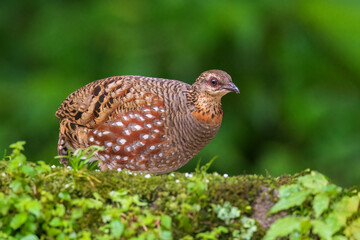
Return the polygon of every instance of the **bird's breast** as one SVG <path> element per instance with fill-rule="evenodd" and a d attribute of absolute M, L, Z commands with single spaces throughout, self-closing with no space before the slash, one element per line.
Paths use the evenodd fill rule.
<path fill-rule="evenodd" d="M 221 124 L 223 114 L 221 113 L 223 112 L 217 113 L 214 111 L 207 110 L 205 109 L 200 109 L 202 110 L 193 111 L 192 114 L 194 118 L 203 124 L 211 125 L 212 126 L 216 126 Z"/>

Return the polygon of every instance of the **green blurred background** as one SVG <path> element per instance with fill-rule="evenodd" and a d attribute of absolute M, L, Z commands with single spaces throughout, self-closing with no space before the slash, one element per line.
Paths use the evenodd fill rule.
<path fill-rule="evenodd" d="M 54 165 L 57 145 L 58 122 L 54 114 L 61 102 L 72 92 L 91 81 L 115 75 L 141 75 L 176 79 L 192 83 L 201 72 L 210 69 L 221 69 L 227 71 L 241 91 L 241 95 L 229 94 L 223 98 L 224 117 L 222 127 L 214 140 L 199 154 L 205 162 L 218 155 L 210 170 L 231 175 L 249 173 L 278 175 L 286 173 L 294 173 L 309 168 L 323 172 L 337 183 L 344 186 L 360 184 L 360 1 L 328 0 L 280 1 L 183 1 L 177 0 L 157 1 L 68 1 L 24 0 L 20 1 L 0 1 L 0 152 L 16 140 L 27 140 L 26 152 L 30 160 L 45 160 Z M 198 160 L 193 160 L 179 171 L 193 171 Z"/>

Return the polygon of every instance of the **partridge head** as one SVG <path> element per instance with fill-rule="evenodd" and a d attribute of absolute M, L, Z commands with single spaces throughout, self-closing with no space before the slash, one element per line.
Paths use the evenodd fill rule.
<path fill-rule="evenodd" d="M 120 76 L 103 79 L 90 83 L 69 95 L 57 110 L 56 115 L 60 121 L 60 127 L 58 149 L 58 155 L 66 155 L 69 149 L 72 152 L 79 148 L 84 148 L 94 145 L 104 146 L 104 150 L 97 153 L 94 158 L 100 160 L 99 164 L 102 170 L 119 168 L 150 173 L 164 173 L 176 170 L 184 165 L 213 139 L 220 127 L 223 113 L 221 105 L 221 97 L 230 92 L 240 93 L 231 78 L 226 72 L 219 70 L 209 70 L 201 74 L 192 85 L 175 80 L 137 76 Z M 60 163 L 66 163 L 66 159 L 62 158 Z"/>

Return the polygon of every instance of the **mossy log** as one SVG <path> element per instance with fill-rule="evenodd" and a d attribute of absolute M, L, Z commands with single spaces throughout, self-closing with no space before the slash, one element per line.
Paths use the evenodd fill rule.
<path fill-rule="evenodd" d="M 112 221 L 119 220 L 122 230 L 121 235 L 126 239 L 136 236 L 144 236 L 148 233 L 163 239 L 166 234 L 172 239 L 210 239 L 211 234 L 224 240 L 231 238 L 233 231 L 244 229 L 244 219 L 255 219 L 254 224 L 256 231 L 251 233 L 251 239 L 260 239 L 269 227 L 280 215 L 266 216 L 268 210 L 273 206 L 277 199 L 277 189 L 282 185 L 296 181 L 297 176 L 284 175 L 276 178 L 256 175 L 229 176 L 216 173 L 206 173 L 203 169 L 193 173 L 173 173 L 161 175 L 155 175 L 136 173 L 125 171 L 90 171 L 85 168 L 75 170 L 71 170 L 61 167 L 50 167 L 44 163 L 35 163 L 11 161 L 0 161 L 1 172 L 0 181 L 1 200 L 4 208 L 4 199 L 9 196 L 34 200 L 40 204 L 39 212 L 23 209 L 27 214 L 27 219 L 31 218 L 33 222 L 34 233 L 38 238 L 51 239 L 61 234 L 65 234 L 63 240 L 72 234 L 78 238 L 88 235 L 94 237 L 116 238 L 114 226 L 110 226 Z M 10 230 L 3 232 L 3 237 L 8 233 L 14 236 L 22 236 L 28 232 L 25 222 L 11 227 L 11 218 L 22 212 L 17 206 L 16 198 L 14 204 L 8 204 L 3 212 L 1 223 L 5 226 L 9 220 Z M 164 216 L 170 217 L 168 226 L 164 227 L 161 223 Z M 119 214 L 103 214 L 108 210 L 117 209 L 121 209 Z M 143 222 L 146 216 L 153 216 L 147 223 Z"/>
<path fill-rule="evenodd" d="M 20 239 L 24 240 L 49 239 L 159 239 L 163 240 L 174 239 L 188 240 L 195 239 L 232 239 L 237 240 L 264 239 L 269 240 L 287 237 L 294 239 L 360 239 L 360 194 L 357 188 L 345 189 L 330 183 L 324 175 L 308 170 L 292 176 L 288 175 L 277 177 L 254 175 L 228 176 L 227 174 L 207 173 L 210 163 L 196 169 L 195 173 L 174 173 L 155 175 L 131 172 L 123 170 L 109 171 L 90 170 L 81 158 L 89 154 L 86 150 L 69 157 L 73 168 L 50 166 L 43 162 L 27 162 L 26 157 L 22 154 L 24 141 L 11 145 L 13 153 L 0 161 L 0 239 Z"/>

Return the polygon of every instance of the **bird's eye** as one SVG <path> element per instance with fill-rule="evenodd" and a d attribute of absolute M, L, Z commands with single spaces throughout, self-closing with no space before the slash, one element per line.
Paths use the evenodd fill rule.
<path fill-rule="evenodd" d="M 215 78 L 211 78 L 208 83 L 209 85 L 213 87 L 217 87 L 219 84 L 218 80 Z"/>

